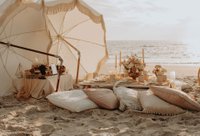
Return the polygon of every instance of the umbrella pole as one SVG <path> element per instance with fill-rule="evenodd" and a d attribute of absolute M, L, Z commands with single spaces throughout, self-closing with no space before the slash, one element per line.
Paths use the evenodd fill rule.
<path fill-rule="evenodd" d="M 61 57 L 59 55 L 59 59 L 61 63 L 60 64 L 60 69 L 58 71 L 58 75 L 56 89 L 56 93 L 58 91 L 59 87 L 61 74 L 61 70 L 60 70 L 63 63 L 63 61 Z"/>
<path fill-rule="evenodd" d="M 79 76 L 80 63 L 81 55 L 80 51 L 70 43 L 62 37 L 60 35 L 60 38 L 64 41 L 71 47 L 76 51 L 77 51 L 78 55 L 77 68 L 76 78 L 75 83 L 78 84 Z"/>
<path fill-rule="evenodd" d="M 16 48 L 24 50 L 33 52 L 41 54 L 46 55 L 53 57 L 58 58 L 61 63 L 60 62 L 60 67 L 63 63 L 63 60 L 60 56 L 53 54 L 48 53 L 36 50 L 24 47 L 23 47 L 9 43 L 7 43 L 0 41 L 0 44 L 7 45 L 5 46 L 11 47 L 9 46 Z M 61 74 L 59 70 L 58 75 L 58 76 L 56 88 L 56 92 L 57 92 L 59 87 L 60 79 Z"/>
<path fill-rule="evenodd" d="M 77 67 L 76 80 L 76 84 L 78 84 L 79 75 L 80 63 L 80 53 L 78 53 L 78 58 Z"/>

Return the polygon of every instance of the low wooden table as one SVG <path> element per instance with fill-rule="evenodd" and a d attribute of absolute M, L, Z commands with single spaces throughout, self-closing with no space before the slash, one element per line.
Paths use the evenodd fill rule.
<path fill-rule="evenodd" d="M 80 81 L 79 85 L 84 87 L 86 86 L 90 86 L 96 88 L 106 88 L 113 89 L 113 87 L 115 83 L 116 82 L 97 82 L 99 81 L 95 82 L 83 82 L 85 81 L 81 82 Z M 123 83 L 125 82 L 121 83 L 117 86 L 122 86 L 130 88 L 147 89 L 149 88 L 149 86 L 142 83 L 126 82 L 127 83 Z"/>
<path fill-rule="evenodd" d="M 162 83 L 154 82 L 145 83 L 139 82 L 132 80 L 127 80 L 126 82 L 122 82 L 117 85 L 118 86 L 123 86 L 128 88 L 143 89 L 149 89 L 149 86 L 153 85 L 164 86 L 170 86 L 170 82 L 168 81 Z M 84 87 L 89 86 L 95 88 L 106 88 L 113 89 L 114 84 L 118 81 L 94 81 L 90 80 L 92 81 L 84 81 L 79 83 L 79 85 Z"/>

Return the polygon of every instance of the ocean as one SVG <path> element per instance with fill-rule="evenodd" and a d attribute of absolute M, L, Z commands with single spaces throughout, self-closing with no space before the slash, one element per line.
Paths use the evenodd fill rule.
<path fill-rule="evenodd" d="M 189 45 L 182 43 L 177 42 L 161 41 L 147 41 L 140 40 L 136 41 L 107 41 L 107 46 L 109 54 L 109 58 L 107 62 L 108 63 L 114 63 L 115 59 L 115 55 L 116 53 L 119 59 L 119 53 L 121 50 L 122 56 L 122 60 L 127 58 L 127 56 L 136 55 L 141 58 L 142 56 L 142 49 L 144 49 L 145 57 L 145 63 L 152 64 L 200 64 L 200 51 L 199 51 L 195 49 L 190 45 Z"/>

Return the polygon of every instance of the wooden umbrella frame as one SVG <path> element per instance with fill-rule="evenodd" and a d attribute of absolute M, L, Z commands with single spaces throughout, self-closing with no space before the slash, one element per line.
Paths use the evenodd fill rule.
<path fill-rule="evenodd" d="M 23 47 L 13 44 L 0 41 L 0 44 L 7 45 L 5 46 L 12 47 L 24 50 L 37 53 L 40 54 L 41 54 L 53 57 L 58 58 L 61 63 L 60 64 L 61 67 L 63 63 L 63 60 L 60 56 L 53 54 L 48 53 L 36 50 L 24 47 Z M 58 75 L 56 89 L 56 93 L 58 91 L 60 80 L 61 73 L 62 72 L 58 71 Z"/>
<path fill-rule="evenodd" d="M 80 64 L 81 54 L 79 50 L 66 40 L 62 37 L 60 36 L 61 39 L 71 47 L 78 53 L 78 58 L 77 65 L 77 69 L 76 73 L 77 71 L 76 75 L 76 79 L 75 83 L 78 85 L 79 78 L 79 74 Z"/>

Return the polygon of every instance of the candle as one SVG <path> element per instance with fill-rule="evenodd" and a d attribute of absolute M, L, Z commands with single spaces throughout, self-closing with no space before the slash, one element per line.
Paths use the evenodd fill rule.
<path fill-rule="evenodd" d="M 169 73 L 169 77 L 170 81 L 169 79 L 170 83 L 170 88 L 176 88 L 175 79 L 176 81 L 176 72 L 174 71 L 170 71 Z M 179 84 L 179 86 L 180 86 L 180 85 Z"/>
<path fill-rule="evenodd" d="M 198 74 L 198 83 L 200 87 L 200 69 L 199 67 Z"/>
<path fill-rule="evenodd" d="M 120 68 L 121 67 L 122 61 L 122 53 L 120 49 L 120 53 L 119 64 Z"/>
<path fill-rule="evenodd" d="M 142 47 L 142 61 L 144 65 L 144 49 Z"/>
<path fill-rule="evenodd" d="M 122 53 L 120 49 L 120 52 L 119 57 L 120 55 L 119 60 L 119 69 L 120 67 L 119 71 L 121 74 L 121 70 L 122 60 Z"/>
<path fill-rule="evenodd" d="M 115 68 L 117 71 L 117 53 L 115 53 Z"/>
<path fill-rule="evenodd" d="M 175 71 L 170 71 L 169 74 L 169 78 L 171 81 L 175 81 L 176 77 L 176 75 Z"/>

